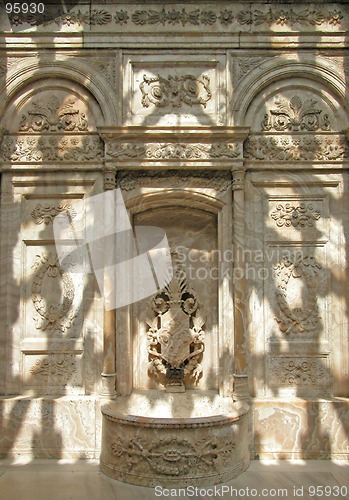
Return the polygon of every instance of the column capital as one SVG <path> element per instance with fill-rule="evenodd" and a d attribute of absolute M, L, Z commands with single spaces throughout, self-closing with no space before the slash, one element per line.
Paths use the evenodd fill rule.
<path fill-rule="evenodd" d="M 238 190 L 242 190 L 244 189 L 245 181 L 245 170 L 244 168 L 241 168 L 237 169 L 232 169 L 232 189 L 233 191 Z"/>
<path fill-rule="evenodd" d="M 113 168 L 109 168 L 105 170 L 104 171 L 104 191 L 112 190 L 116 188 L 116 178 L 117 170 Z"/>

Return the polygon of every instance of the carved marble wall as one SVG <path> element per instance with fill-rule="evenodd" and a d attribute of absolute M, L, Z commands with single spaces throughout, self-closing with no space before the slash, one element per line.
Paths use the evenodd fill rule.
<path fill-rule="evenodd" d="M 70 11 L 50 19 L 48 13 L 27 18 L 21 14 L 9 17 L 0 9 L 0 131 L 1 205 L 0 398 L 1 456 L 23 453 L 39 456 L 95 457 L 99 456 L 101 375 L 106 347 L 102 340 L 106 314 L 93 276 L 70 273 L 59 267 L 51 223 L 58 214 L 67 213 L 78 232 L 88 224 L 73 204 L 119 185 L 134 224 L 155 225 L 165 228 L 172 248 L 194 256 L 192 277 L 187 278 L 202 315 L 205 355 L 197 360 L 203 372 L 187 380 L 189 390 L 211 390 L 250 402 L 250 456 L 280 457 L 349 458 L 348 374 L 349 358 L 347 270 L 349 225 L 348 196 L 349 59 L 346 34 L 349 23 L 349 12 L 345 2 L 318 4 L 298 1 L 272 7 L 262 2 L 175 3 L 170 6 L 80 2 Z M 149 371 L 149 319 L 157 317 L 150 299 L 117 311 L 114 326 L 116 333 L 114 388 L 119 396 L 127 396 L 134 388 L 145 390 L 163 387 L 157 377 L 142 376 Z M 209 280 L 199 277 L 214 273 L 218 276 Z M 196 259 L 212 253 L 213 259 Z"/>

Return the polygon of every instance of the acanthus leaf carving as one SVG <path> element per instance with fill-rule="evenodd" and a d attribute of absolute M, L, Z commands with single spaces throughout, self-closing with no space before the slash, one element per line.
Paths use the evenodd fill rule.
<path fill-rule="evenodd" d="M 274 267 L 276 278 L 276 297 L 279 308 L 279 316 L 275 318 L 279 326 L 280 331 L 286 335 L 292 334 L 311 333 L 317 330 L 319 322 L 317 299 L 317 289 L 321 276 L 319 272 L 323 267 L 312 256 L 301 256 L 296 255 L 284 255 L 281 261 Z M 288 297 L 289 287 L 298 280 L 301 280 L 304 288 L 304 292 L 302 298 L 302 306 L 293 307 L 288 301 Z"/>
<path fill-rule="evenodd" d="M 300 203 L 299 205 L 291 205 L 289 202 L 284 205 L 280 204 L 270 214 L 273 220 L 275 220 L 277 226 L 280 227 L 301 227 L 299 228 L 311 227 L 314 225 L 314 221 L 320 220 L 320 212 L 314 208 L 315 207 L 311 204 Z"/>
<path fill-rule="evenodd" d="M 47 205 L 38 204 L 31 213 L 32 217 L 37 225 L 44 223 L 46 225 L 53 223 L 54 218 L 59 214 L 65 212 L 69 219 L 73 219 L 76 215 L 76 210 L 69 204 L 65 204 L 61 203 L 57 205 L 45 204 Z"/>
<path fill-rule="evenodd" d="M 229 441 L 222 444 L 213 439 L 204 440 L 200 443 L 186 439 L 175 437 L 171 437 L 153 442 L 140 439 L 136 437 L 129 440 L 120 437 L 117 441 L 112 442 L 110 446 L 112 454 L 120 460 L 122 467 L 133 468 L 137 469 L 137 466 L 143 466 L 145 461 L 150 468 L 157 473 L 164 475 L 177 476 L 184 476 L 190 473 L 194 469 L 204 472 L 217 467 L 218 463 L 227 458 L 234 452 L 235 446 L 235 442 Z"/>
<path fill-rule="evenodd" d="M 34 318 L 36 324 L 36 328 L 43 331 L 55 331 L 66 332 L 71 326 L 76 314 L 72 306 L 75 292 L 73 283 L 68 273 L 62 270 L 59 264 L 59 259 L 51 253 L 37 255 L 36 260 L 32 267 L 35 269 L 32 285 L 31 296 L 34 307 L 39 317 Z M 61 280 L 63 291 L 62 296 L 58 301 L 51 298 L 43 297 L 42 292 L 44 279 Z"/>
<path fill-rule="evenodd" d="M 75 99 L 70 98 L 62 103 L 56 96 L 53 95 L 46 99 L 40 99 L 32 101 L 32 107 L 26 114 L 22 116 L 20 127 L 20 132 L 40 132 L 73 131 L 84 131 L 88 130 L 88 125 L 86 116 L 75 106 Z"/>
<path fill-rule="evenodd" d="M 150 359 L 149 374 L 154 376 L 165 385 L 167 392 L 185 392 L 184 379 L 192 378 L 198 383 L 202 373 L 202 367 L 200 362 L 204 348 L 204 332 L 202 328 L 204 324 L 204 320 L 200 314 L 196 294 L 189 287 L 184 269 L 180 266 L 177 255 L 172 253 L 174 260 L 174 272 L 172 280 L 154 297 L 151 307 L 153 316 L 146 320 L 149 327 L 147 334 L 149 343 L 148 350 Z"/>
<path fill-rule="evenodd" d="M 275 131 L 279 132 L 286 131 L 297 131 L 301 130 L 312 131 L 330 131 L 331 127 L 328 114 L 322 114 L 322 110 L 316 107 L 317 101 L 309 99 L 304 102 L 297 95 L 289 99 L 281 97 L 275 101 L 276 107 L 265 114 L 264 118 L 261 124 L 262 130 L 267 131 Z"/>
<path fill-rule="evenodd" d="M 170 75 L 166 78 L 160 76 L 152 77 L 143 74 L 143 80 L 140 85 L 140 89 L 142 93 L 142 98 L 141 102 L 143 106 L 147 108 L 152 104 L 157 107 L 165 107 L 169 105 L 179 108 L 184 104 L 191 106 L 199 104 L 205 108 L 208 101 L 211 99 L 212 95 L 210 88 L 210 78 L 206 75 L 202 75 L 198 77 L 189 74 L 181 76 L 174 76 Z"/>

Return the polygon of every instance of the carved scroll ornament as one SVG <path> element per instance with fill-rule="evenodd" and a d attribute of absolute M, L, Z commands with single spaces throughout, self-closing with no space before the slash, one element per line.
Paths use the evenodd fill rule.
<path fill-rule="evenodd" d="M 311 204 L 300 203 L 299 205 L 291 205 L 289 202 L 284 205 L 280 203 L 270 215 L 275 222 L 278 227 L 291 227 L 300 228 L 311 227 L 314 225 L 314 221 L 319 220 L 320 216 L 320 212 L 314 208 L 315 207 Z"/>
<path fill-rule="evenodd" d="M 141 467 L 143 468 L 145 462 L 153 471 L 164 475 L 179 476 L 188 474 L 194 470 L 203 471 L 208 471 L 215 467 L 217 462 L 229 457 L 233 452 L 235 448 L 235 444 L 232 440 L 222 444 L 213 439 L 206 439 L 201 443 L 195 443 L 188 439 L 170 437 L 167 439 L 161 439 L 157 441 L 147 441 L 136 438 L 129 440 L 121 438 L 111 444 L 111 451 L 114 456 L 120 458 L 120 466 L 127 469 Z"/>
<path fill-rule="evenodd" d="M 304 102 L 297 95 L 290 99 L 291 100 L 281 97 L 275 101 L 276 107 L 265 114 L 264 118 L 261 125 L 263 131 L 275 131 L 279 132 L 286 131 L 320 131 L 318 130 L 327 131 L 331 130 L 329 118 L 327 114 L 322 114 L 322 110 L 317 107 L 317 102 L 311 99 Z"/>
<path fill-rule="evenodd" d="M 308 358 L 273 358 L 271 361 L 271 373 L 274 378 L 273 385 L 300 386 L 300 385 L 313 386 L 325 381 L 325 368 L 323 365 L 323 360 L 320 360 Z"/>
<path fill-rule="evenodd" d="M 172 76 L 170 75 L 166 78 L 159 76 L 155 77 L 143 76 L 143 81 L 140 85 L 140 89 L 142 93 L 142 105 L 147 108 L 152 104 L 158 107 L 164 107 L 171 105 L 178 108 L 185 104 L 191 106 L 196 104 L 200 104 L 206 107 L 206 103 L 211 99 L 212 95 L 210 88 L 210 80 L 207 75 L 203 75 L 199 78 L 189 74 L 182 76 Z"/>
<path fill-rule="evenodd" d="M 152 302 L 152 318 L 146 320 L 149 326 L 148 335 L 149 345 L 148 350 L 150 358 L 149 374 L 155 376 L 160 382 L 164 384 L 168 392 L 185 392 L 184 379 L 192 377 L 198 383 L 202 370 L 200 361 L 204 348 L 204 333 L 202 329 L 204 322 L 199 313 L 197 300 L 194 291 L 190 290 L 187 283 L 186 276 L 182 268 L 177 263 L 173 278 L 169 284 L 160 292 L 156 295 Z"/>
<path fill-rule="evenodd" d="M 86 131 L 88 127 L 86 116 L 75 106 L 75 101 L 72 97 L 62 103 L 53 95 L 45 99 L 39 99 L 32 102 L 32 107 L 27 114 L 23 115 L 20 125 L 20 131 L 31 132 L 41 132 L 45 131 L 49 132 L 62 131 Z"/>
<path fill-rule="evenodd" d="M 65 212 L 69 219 L 73 219 L 76 215 L 76 211 L 70 204 L 66 204 L 61 203 L 56 205 L 45 204 L 47 205 L 38 204 L 35 208 L 31 213 L 32 217 L 37 225 L 44 223 L 46 225 L 53 223 L 54 218 L 60 213 Z"/>

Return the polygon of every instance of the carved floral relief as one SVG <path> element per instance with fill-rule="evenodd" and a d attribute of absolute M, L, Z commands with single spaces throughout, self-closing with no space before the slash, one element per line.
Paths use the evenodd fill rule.
<path fill-rule="evenodd" d="M 153 471 L 160 474 L 172 476 L 180 476 L 190 474 L 192 470 L 210 471 L 213 466 L 214 469 L 219 461 L 229 458 L 235 450 L 235 443 L 232 441 L 223 443 L 212 439 L 203 439 L 202 442 L 195 442 L 191 440 L 178 437 L 170 437 L 164 438 L 157 441 L 149 441 L 135 437 L 130 440 L 121 438 L 111 443 L 111 451 L 113 455 L 122 461 L 122 467 L 133 468 L 137 469 L 137 466 L 143 467 L 145 462 Z"/>
<path fill-rule="evenodd" d="M 35 272 L 32 283 L 31 296 L 37 315 L 34 319 L 38 330 L 47 331 L 54 331 L 65 332 L 69 329 L 76 314 L 72 307 L 75 293 L 73 283 L 68 273 L 67 273 L 60 268 L 58 257 L 50 253 L 38 255 L 33 266 Z M 43 291 L 46 280 L 50 291 L 49 297 L 44 296 Z"/>
<path fill-rule="evenodd" d="M 275 131 L 279 132 L 286 131 L 308 131 L 312 132 L 321 130 L 324 131 L 331 131 L 331 126 L 328 115 L 321 110 L 317 105 L 317 101 L 310 99 L 303 102 L 301 98 L 296 95 L 290 99 L 281 97 L 275 101 L 276 107 L 265 114 L 264 118 L 261 124 L 262 130 L 267 131 Z"/>
<path fill-rule="evenodd" d="M 306 205 L 305 203 L 295 204 L 285 203 L 284 205 L 280 204 L 276 206 L 275 210 L 272 211 L 270 215 L 275 222 L 278 227 L 290 227 L 301 228 L 310 227 L 314 226 L 315 221 L 320 220 L 320 212 L 314 208 L 315 207 L 311 204 Z"/>
<path fill-rule="evenodd" d="M 344 137 L 338 135 L 308 136 L 291 137 L 284 135 L 276 136 L 256 136 L 246 139 L 244 146 L 244 154 L 246 159 L 258 161 L 342 161 L 349 158 L 349 149 Z"/>
<path fill-rule="evenodd" d="M 31 367 L 29 371 L 33 377 L 40 382 L 48 384 L 48 382 L 54 385 L 65 386 L 77 371 L 76 360 L 76 356 L 71 354 L 47 354 L 44 358 L 36 360 L 35 364 Z"/>
<path fill-rule="evenodd" d="M 326 368 L 324 365 L 324 361 L 322 358 L 316 359 L 307 357 L 301 358 L 282 357 L 278 358 L 275 357 L 270 359 L 271 367 L 271 375 L 273 378 L 273 386 L 279 385 L 294 386 L 313 386 L 323 384 L 326 378 Z"/>
<path fill-rule="evenodd" d="M 276 297 L 279 310 L 279 314 L 275 319 L 279 326 L 280 331 L 285 335 L 294 334 L 299 335 L 303 333 L 311 333 L 317 330 L 319 323 L 319 319 L 317 301 L 317 293 L 322 266 L 312 256 L 295 255 L 293 256 L 285 255 L 279 263 L 274 267 L 276 279 Z M 292 294 L 296 295 L 296 304 L 292 304 Z"/>
<path fill-rule="evenodd" d="M 204 320 L 200 314 L 196 294 L 188 285 L 186 275 L 180 264 L 176 261 L 174 275 L 170 283 L 160 292 L 154 298 L 151 305 L 152 312 L 151 317 L 146 320 L 149 327 L 148 331 L 149 373 L 163 383 L 168 392 L 185 392 L 184 380 L 192 377 L 198 384 L 202 371 L 200 362 L 204 348 L 204 332 L 202 328 L 204 324 Z"/>
<path fill-rule="evenodd" d="M 70 204 L 66 203 L 59 203 L 58 205 L 44 204 L 46 205 L 38 204 L 31 213 L 35 223 L 39 225 L 43 223 L 46 225 L 53 223 L 54 218 L 59 214 L 65 212 L 69 219 L 73 219 L 76 215 L 76 211 Z"/>
<path fill-rule="evenodd" d="M 181 76 L 169 76 L 165 78 L 159 75 L 156 77 L 143 76 L 143 81 L 140 85 L 140 89 L 142 93 L 142 98 L 141 102 L 143 106 L 147 108 L 152 104 L 158 107 L 165 107 L 169 105 L 179 108 L 184 104 L 191 106 L 196 104 L 200 104 L 205 108 L 207 102 L 211 99 L 212 95 L 210 88 L 210 80 L 208 76 L 204 75 L 197 77 L 189 74 Z"/>
<path fill-rule="evenodd" d="M 32 108 L 25 114 L 22 117 L 20 125 L 20 131 L 25 132 L 36 132 L 77 131 L 79 132 L 88 130 L 88 125 L 85 113 L 82 113 L 75 104 L 77 100 L 70 98 L 61 103 L 57 97 L 53 95 L 45 99 L 37 99 L 32 102 Z"/>

